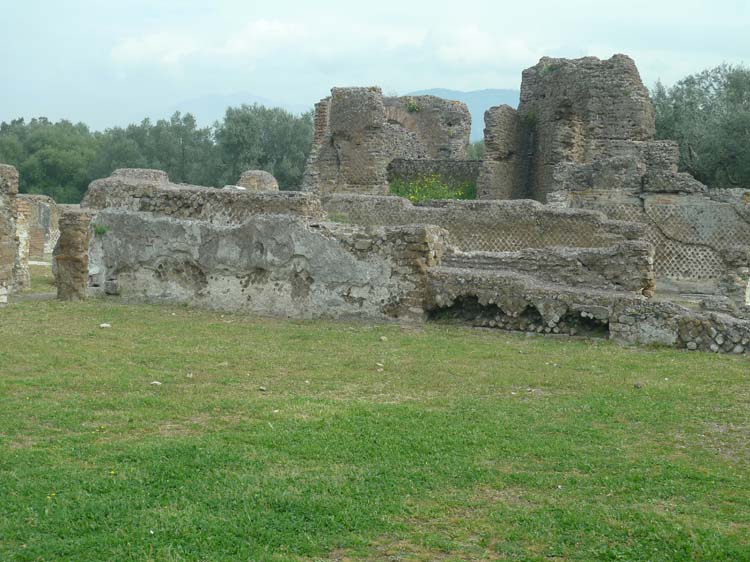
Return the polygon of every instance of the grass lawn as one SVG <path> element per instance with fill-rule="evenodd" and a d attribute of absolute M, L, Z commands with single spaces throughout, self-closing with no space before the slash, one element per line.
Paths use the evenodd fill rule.
<path fill-rule="evenodd" d="M 624 349 L 603 341 L 561 340 L 439 325 L 421 327 L 271 320 L 155 306 L 126 306 L 109 302 L 27 301 L 0 310 L 0 561 L 496 560 L 673 560 L 750 561 L 750 359 L 662 350 Z"/>
<path fill-rule="evenodd" d="M 26 292 L 35 293 L 56 293 L 56 288 L 52 271 L 50 266 L 40 265 L 30 265 L 29 268 L 31 280 L 30 286 Z"/>

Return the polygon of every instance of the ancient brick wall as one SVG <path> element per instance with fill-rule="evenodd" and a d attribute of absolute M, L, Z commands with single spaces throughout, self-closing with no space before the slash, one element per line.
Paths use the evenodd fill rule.
<path fill-rule="evenodd" d="M 463 251 L 487 251 L 496 252 L 559 246 L 578 247 L 592 247 L 607 246 L 620 241 L 638 239 L 642 234 L 642 228 L 637 225 L 606 219 L 603 214 L 594 212 L 551 209 L 531 200 L 509 201 L 463 201 L 453 200 L 435 201 L 413 204 L 406 199 L 390 196 L 364 196 L 348 194 L 339 194 L 324 198 L 322 204 L 331 220 L 367 226 L 409 224 L 435 224 L 447 230 L 450 243 Z"/>
<path fill-rule="evenodd" d="M 644 236 L 656 247 L 655 268 L 660 288 L 672 291 L 726 295 L 738 304 L 750 303 L 750 266 L 744 258 L 750 239 L 747 205 L 741 198 L 719 200 L 692 176 L 677 171 L 679 154 L 677 144 L 671 141 L 655 141 L 654 110 L 633 61 L 624 55 L 617 55 L 606 61 L 591 57 L 575 60 L 544 58 L 523 73 L 521 100 L 518 112 L 507 106 L 492 108 L 485 115 L 486 158 L 479 178 L 478 194 L 481 199 L 533 198 L 556 207 L 597 210 L 616 220 L 634 221 L 645 225 Z"/>
<path fill-rule="evenodd" d="M 14 290 L 15 278 L 15 270 L 18 251 L 16 232 L 16 217 L 17 213 L 16 198 L 18 190 L 18 173 L 14 167 L 0 164 L 0 305 L 7 303 L 9 294 Z"/>
<path fill-rule="evenodd" d="M 545 248 L 533 248 L 507 252 L 447 252 L 440 264 L 445 267 L 496 271 L 505 270 L 532 276 L 537 280 L 598 290 L 622 291 L 652 295 L 654 290 L 653 245 L 643 241 L 624 241 L 607 246 L 592 248 L 549 247 Z"/>
<path fill-rule="evenodd" d="M 313 145 L 303 178 L 303 191 L 325 194 L 338 193 L 353 193 L 381 195 L 388 193 L 387 166 L 395 158 L 412 160 L 431 159 L 465 159 L 469 143 L 470 115 L 464 104 L 429 96 L 394 98 L 384 98 L 379 87 L 364 88 L 333 88 L 331 97 L 316 104 L 315 128 Z"/>
<path fill-rule="evenodd" d="M 526 159 L 529 149 L 527 143 L 528 132 L 517 111 L 508 105 L 489 108 L 484 115 L 485 123 L 484 136 L 485 154 L 477 184 L 477 198 L 482 199 L 511 199 L 528 198 L 527 183 L 528 163 Z"/>
<path fill-rule="evenodd" d="M 91 238 L 91 214 L 75 205 L 62 205 L 59 221 L 60 236 L 53 252 L 55 282 L 57 289 L 57 298 L 61 300 L 82 300 L 86 298 L 89 284 L 89 246 Z"/>
<path fill-rule="evenodd" d="M 426 157 L 430 159 L 461 160 L 466 158 L 468 149 L 471 125 L 471 117 L 465 104 L 457 101 L 447 100 L 434 96 L 406 96 L 402 97 L 384 97 L 385 117 L 389 123 L 414 134 Z M 393 157 L 400 157 L 400 151 L 393 151 Z"/>
<path fill-rule="evenodd" d="M 16 208 L 17 212 L 16 221 L 16 229 L 17 253 L 15 267 L 15 289 L 22 290 L 29 288 L 31 281 L 29 266 L 30 240 L 30 218 L 31 212 L 30 205 L 20 195 L 16 197 Z"/>
<path fill-rule="evenodd" d="M 59 235 L 59 219 L 57 205 L 53 199 L 47 196 L 20 194 L 17 199 L 19 220 L 25 220 L 28 227 L 28 258 L 32 260 L 49 261 Z"/>
<path fill-rule="evenodd" d="M 427 160 L 394 159 L 389 164 L 387 170 L 388 183 L 396 181 L 409 183 L 428 177 L 437 177 L 441 183 L 454 187 L 466 185 L 476 185 L 482 165 L 482 160 Z"/>
<path fill-rule="evenodd" d="M 414 225 L 372 228 L 325 222 L 319 200 L 313 194 L 298 192 L 248 192 L 170 185 L 166 176 L 155 171 L 121 170 L 104 180 L 93 181 L 84 199 L 85 208 L 93 215 L 93 233 L 88 249 L 91 292 L 118 295 L 128 300 L 179 303 L 289 317 L 421 318 L 426 288 L 426 269 L 441 259 L 446 233 L 437 226 Z M 64 252 L 63 235 L 56 254 L 58 261 L 72 252 Z"/>
<path fill-rule="evenodd" d="M 553 187 L 553 168 L 558 162 L 569 161 L 581 163 L 590 162 L 603 154 L 603 147 L 612 147 L 611 141 L 641 141 L 653 139 L 655 132 L 655 115 L 647 90 L 643 85 L 633 60 L 624 55 L 616 55 L 606 61 L 591 57 L 575 60 L 542 58 L 539 63 L 523 72 L 519 110 L 520 119 L 526 122 L 533 139 L 530 143 L 531 154 L 528 181 L 528 194 L 535 199 L 545 202 L 547 194 Z"/>
<path fill-rule="evenodd" d="M 97 212 L 96 224 L 106 230 L 92 241 L 91 250 L 94 291 L 115 295 L 129 301 L 182 303 L 222 310 L 239 311 L 293 318 L 354 317 L 375 319 L 402 318 L 420 319 L 423 314 L 427 267 L 440 257 L 443 245 L 441 229 L 435 227 L 419 226 L 367 228 L 325 223 L 312 224 L 295 215 L 257 215 L 235 225 L 218 225 L 205 221 L 178 219 L 169 216 L 119 209 L 108 209 Z"/>
<path fill-rule="evenodd" d="M 692 292 L 724 294 L 740 304 L 749 304 L 750 263 L 746 254 L 750 247 L 750 191 L 735 194 L 730 198 L 725 194 L 702 193 L 678 193 L 593 189 L 561 192 L 556 193 L 556 203 L 569 208 L 588 209 L 602 211 L 610 218 L 641 223 L 645 228 L 645 238 L 655 246 L 655 272 L 662 288 Z"/>
<path fill-rule="evenodd" d="M 543 57 L 537 65 L 523 71 L 519 108 L 517 112 L 508 106 L 490 109 L 486 115 L 485 141 L 488 147 L 487 164 L 481 192 L 483 198 L 526 197 L 546 202 L 548 193 L 554 190 L 554 167 L 561 162 L 590 163 L 600 157 L 628 156 L 634 151 L 632 143 L 653 140 L 655 133 L 654 110 L 634 62 L 626 55 L 616 55 L 605 61 L 591 56 L 574 60 Z"/>
<path fill-rule="evenodd" d="M 156 213 L 177 218 L 203 220 L 218 224 L 237 224 L 249 216 L 260 214 L 292 214 L 309 218 L 322 218 L 319 200 L 311 194 L 291 191 L 248 191 L 221 189 L 197 186 L 170 184 L 166 173 L 155 170 L 121 169 L 113 172 L 112 176 L 92 182 L 82 202 L 82 207 L 92 209 L 119 208 Z"/>

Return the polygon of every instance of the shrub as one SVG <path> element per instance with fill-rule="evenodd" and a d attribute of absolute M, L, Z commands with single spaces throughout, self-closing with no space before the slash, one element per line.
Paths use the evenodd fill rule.
<path fill-rule="evenodd" d="M 410 113 L 416 113 L 421 111 L 421 107 L 416 101 L 412 100 L 408 100 L 405 105 L 406 106 L 406 110 Z"/>
<path fill-rule="evenodd" d="M 103 236 L 110 230 L 107 226 L 94 223 L 92 226 L 93 231 L 96 236 Z"/>
<path fill-rule="evenodd" d="M 443 183 L 438 175 L 434 174 L 430 175 L 426 175 L 410 181 L 394 180 L 390 185 L 390 190 L 391 194 L 406 198 L 413 202 L 437 199 L 476 199 L 476 185 L 469 182 L 454 186 Z"/>

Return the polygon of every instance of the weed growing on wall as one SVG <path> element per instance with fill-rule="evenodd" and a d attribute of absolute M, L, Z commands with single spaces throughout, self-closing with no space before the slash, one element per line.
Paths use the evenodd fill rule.
<path fill-rule="evenodd" d="M 390 190 L 391 194 L 406 198 L 413 202 L 436 199 L 476 199 L 476 184 L 468 182 L 453 186 L 442 182 L 439 176 L 435 174 L 423 176 L 415 180 L 409 181 L 396 180 L 390 183 Z"/>

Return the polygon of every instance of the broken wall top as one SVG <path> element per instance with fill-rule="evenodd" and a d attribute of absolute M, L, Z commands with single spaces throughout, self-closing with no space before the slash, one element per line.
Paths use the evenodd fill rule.
<path fill-rule="evenodd" d="M 332 88 L 330 97 L 322 100 L 315 106 L 314 133 L 313 147 L 304 172 L 303 190 L 324 194 L 342 192 L 381 195 L 388 192 L 387 167 L 394 159 L 420 160 L 425 159 L 465 159 L 467 154 L 472 117 L 464 103 L 429 96 L 384 97 L 379 87 L 357 87 L 353 88 Z"/>
<path fill-rule="evenodd" d="M 588 140 L 602 139 L 639 140 L 652 140 L 655 136 L 655 113 L 647 90 L 643 84 L 634 61 L 626 55 L 618 54 L 606 60 L 590 57 L 570 59 L 544 57 L 534 66 L 523 71 L 520 98 L 519 112 L 538 123 L 539 128 L 555 121 L 574 120 Z"/>
<path fill-rule="evenodd" d="M 243 221 L 247 216 L 261 214 L 289 214 L 309 218 L 321 218 L 322 212 L 318 199 L 311 194 L 289 191 L 254 191 L 218 189 L 209 187 L 170 183 L 166 174 L 157 170 L 135 170 L 121 169 L 114 172 L 110 177 L 97 180 L 91 183 L 81 205 L 85 208 L 99 210 L 109 208 L 120 208 L 154 213 L 179 218 L 208 221 L 217 224 L 236 224 Z"/>

